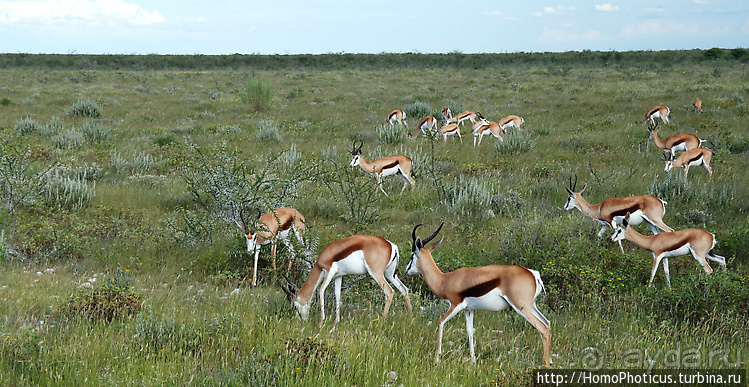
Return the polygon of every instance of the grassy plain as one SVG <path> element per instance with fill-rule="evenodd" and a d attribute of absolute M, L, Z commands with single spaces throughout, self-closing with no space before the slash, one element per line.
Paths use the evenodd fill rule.
<path fill-rule="evenodd" d="M 443 362 L 435 364 L 437 320 L 447 308 L 419 279 L 405 276 L 413 226 L 421 222 L 430 230 L 445 219 L 444 242 L 434 253 L 443 270 L 494 263 L 520 264 L 540 271 L 548 290 L 539 300 L 540 308 L 552 322 L 553 368 L 748 368 L 749 253 L 749 114 L 746 64 L 641 67 L 538 66 L 501 69 L 281 70 L 0 70 L 0 141 L 4 158 L 28 151 L 28 182 L 51 166 L 84 175 L 74 195 L 92 194 L 78 207 L 59 198 L 64 194 L 31 192 L 27 201 L 0 214 L 0 378 L 14 385 L 90 384 L 111 385 L 501 385 L 529 383 L 531 370 L 541 364 L 541 341 L 536 331 L 514 312 L 476 313 L 477 363 L 471 364 L 462 316 L 447 324 Z M 263 261 L 259 287 L 250 287 L 251 260 L 234 225 L 205 209 L 210 205 L 196 200 L 185 177 L 207 163 L 207 170 L 221 170 L 221 160 L 249 165 L 283 180 L 283 159 L 315 168 L 278 203 L 295 207 L 306 215 L 317 252 L 329 242 L 358 232 L 382 235 L 401 248 L 400 276 L 414 294 L 415 314 L 409 317 L 399 294 L 386 321 L 381 320 L 382 293 L 369 278 L 346 279 L 341 323 L 319 325 L 317 303 L 312 306 L 312 321 L 301 323 L 275 283 L 277 276 Z M 701 227 L 717 235 L 717 251 L 728 259 L 728 269 L 707 276 L 690 256 L 671 259 L 672 290 L 667 289 L 661 269 L 651 289 L 646 286 L 652 262 L 650 253 L 624 241 L 625 255 L 607 239 L 597 239 L 598 224 L 577 211 L 563 212 L 568 179 L 575 175 L 588 186 L 584 195 L 592 204 L 617 195 L 653 194 L 668 201 L 665 222 L 673 228 Z M 464 142 L 405 138 L 421 117 L 408 117 L 409 127 L 391 138 L 381 124 L 389 111 L 417 106 L 479 111 L 492 121 L 513 113 L 526 118 L 520 147 L 496 147 L 492 137 L 474 149 L 469 129 L 463 129 Z M 670 106 L 673 125 L 662 125 L 660 137 L 684 131 L 713 141 L 713 177 L 695 167 L 684 184 L 682 170 L 667 174 L 642 122 L 645 110 L 659 104 Z M 401 152 L 415 159 L 416 190 L 398 196 L 402 181 L 386 178 L 385 189 L 391 196 L 371 195 L 375 180 L 349 168 L 347 148 L 359 138 L 368 159 Z M 117 285 L 142 301 L 134 314 L 110 319 L 76 317 L 72 305 L 91 289 Z M 272 87 L 272 104 L 258 112 L 240 98 L 249 74 Z M 85 98 L 101 106 L 100 118 L 71 116 L 71 105 Z M 365 191 L 364 209 L 352 210 L 344 186 Z M 190 234 L 186 219 L 208 227 L 201 236 Z M 697 115 L 690 107 L 695 96 L 701 98 L 706 112 Z M 301 286 L 305 273 L 297 268 L 287 274 Z M 276 129 L 281 141 L 262 135 L 267 126 Z M 274 191 L 262 193 L 259 204 L 272 203 Z M 19 121 L 33 119 L 38 126 L 23 131 Z M 94 135 L 75 135 L 87 125 L 95 125 Z"/>

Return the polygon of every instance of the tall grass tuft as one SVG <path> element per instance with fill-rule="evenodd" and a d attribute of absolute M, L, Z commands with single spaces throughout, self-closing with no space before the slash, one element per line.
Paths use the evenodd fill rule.
<path fill-rule="evenodd" d="M 506 154 L 517 154 L 529 151 L 534 146 L 535 142 L 532 138 L 530 133 L 524 130 L 511 130 L 503 136 L 503 141 L 497 141 L 494 145 L 495 152 Z"/>
<path fill-rule="evenodd" d="M 39 132 L 42 126 L 35 120 L 27 116 L 24 118 L 17 121 L 13 128 L 14 131 L 24 134 Z"/>
<path fill-rule="evenodd" d="M 90 185 L 85 174 L 83 176 L 72 174 L 69 168 L 61 166 L 50 170 L 45 174 L 44 196 L 48 205 L 56 208 L 65 209 L 78 209 L 87 207 L 90 204 L 95 192 L 95 182 Z"/>
<path fill-rule="evenodd" d="M 283 137 L 280 131 L 278 126 L 271 120 L 260 120 L 258 123 L 258 132 L 256 136 L 257 140 L 262 143 L 280 143 L 283 141 Z"/>
<path fill-rule="evenodd" d="M 494 188 L 489 183 L 484 180 L 473 177 L 467 177 L 461 174 L 456 180 L 445 184 L 446 204 L 449 215 L 458 215 L 471 218 L 483 218 L 487 216 L 493 217 L 493 212 L 492 208 L 495 198 Z"/>
<path fill-rule="evenodd" d="M 70 116 L 77 117 L 86 117 L 97 118 L 102 115 L 102 107 L 97 103 L 89 99 L 82 99 L 73 103 L 72 107 L 68 112 Z"/>
<path fill-rule="evenodd" d="M 96 121 L 91 120 L 86 122 L 81 125 L 81 130 L 88 141 L 95 144 L 103 142 L 109 140 L 111 137 L 111 129 L 107 127 Z"/>
<path fill-rule="evenodd" d="M 404 129 L 399 125 L 390 125 L 386 124 L 384 125 L 380 125 L 377 129 L 377 133 L 380 144 L 399 144 L 404 142 L 406 135 Z"/>
<path fill-rule="evenodd" d="M 52 135 L 51 141 L 53 146 L 58 149 L 65 150 L 74 150 L 79 148 L 86 143 L 86 137 L 83 131 L 72 126 L 69 130 L 64 130 L 53 136 Z"/>
<path fill-rule="evenodd" d="M 269 82 L 251 75 L 246 79 L 244 87 L 240 92 L 240 97 L 243 103 L 248 104 L 253 111 L 265 111 L 271 107 L 273 98 L 273 89 Z"/>

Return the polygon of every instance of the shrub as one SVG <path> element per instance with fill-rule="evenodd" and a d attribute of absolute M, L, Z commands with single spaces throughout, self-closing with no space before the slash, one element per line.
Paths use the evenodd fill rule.
<path fill-rule="evenodd" d="M 440 115 L 435 115 L 435 110 L 427 103 L 416 101 L 412 103 L 407 105 L 403 109 L 406 114 L 406 117 L 410 117 L 418 122 L 421 119 L 426 116 L 430 115 L 434 116 L 438 119 L 440 119 Z"/>
<path fill-rule="evenodd" d="M 110 139 L 111 135 L 111 129 L 99 123 L 92 120 L 86 122 L 81 126 L 81 130 L 87 140 L 93 143 L 99 143 Z"/>
<path fill-rule="evenodd" d="M 240 97 L 243 103 L 248 104 L 255 111 L 264 111 L 271 106 L 273 97 L 273 90 L 271 86 L 268 82 L 250 75 L 245 83 L 244 87 L 240 92 Z"/>
<path fill-rule="evenodd" d="M 63 130 L 64 126 L 63 122 L 60 118 L 56 116 L 51 116 L 49 123 L 42 128 L 42 135 L 55 135 L 59 133 Z"/>
<path fill-rule="evenodd" d="M 272 120 L 259 120 L 258 125 L 259 129 L 256 137 L 259 142 L 264 143 L 281 143 L 283 140 L 283 136 L 282 136 L 278 126 L 274 124 Z"/>
<path fill-rule="evenodd" d="M 89 99 L 82 99 L 73 103 L 73 104 L 69 112 L 70 115 L 74 117 L 86 117 L 97 118 L 102 115 L 102 110 L 101 106 L 97 103 Z"/>
<path fill-rule="evenodd" d="M 400 125 L 390 125 L 386 124 L 378 127 L 377 130 L 378 137 L 381 144 L 395 144 L 402 143 L 406 137 L 403 128 L 400 127 Z"/>
<path fill-rule="evenodd" d="M 80 130 L 74 127 L 73 127 L 68 130 L 63 131 L 52 137 L 51 140 L 52 144 L 55 148 L 63 150 L 68 149 L 73 150 L 78 148 L 85 144 L 86 140 L 85 134 Z"/>
<path fill-rule="evenodd" d="M 449 214 L 481 218 L 490 214 L 487 210 L 491 210 L 495 196 L 493 187 L 484 180 L 471 177 L 466 177 L 460 174 L 456 181 L 445 184 L 446 206 Z"/>
<path fill-rule="evenodd" d="M 535 142 L 527 131 L 521 130 L 511 130 L 503 136 L 504 141 L 496 141 L 494 145 L 495 151 L 499 153 L 512 154 L 516 154 L 526 152 L 532 148 Z"/>
<path fill-rule="evenodd" d="M 85 173 L 84 176 L 71 176 L 70 169 L 63 167 L 58 167 L 50 170 L 45 174 L 46 180 L 43 188 L 44 196 L 48 204 L 56 208 L 67 209 L 78 209 L 86 207 L 90 204 L 94 194 L 94 188 L 89 185 L 86 180 Z"/>
<path fill-rule="evenodd" d="M 70 319 L 81 318 L 96 321 L 103 321 L 110 322 L 119 317 L 126 317 L 137 314 L 140 310 L 143 302 L 141 294 L 136 291 L 132 285 L 135 281 L 120 273 L 118 273 L 107 279 L 106 283 L 100 287 L 95 287 L 79 289 L 72 295 L 68 301 L 58 307 L 57 312 L 59 316 Z"/>
<path fill-rule="evenodd" d="M 40 124 L 35 120 L 29 117 L 26 117 L 16 122 L 16 123 L 13 129 L 16 131 L 24 134 L 38 132 L 41 128 Z"/>

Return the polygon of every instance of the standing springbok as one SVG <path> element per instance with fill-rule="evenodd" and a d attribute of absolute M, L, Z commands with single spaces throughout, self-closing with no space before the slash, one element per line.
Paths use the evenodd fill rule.
<path fill-rule="evenodd" d="M 699 98 L 695 98 L 695 99 L 692 106 L 698 113 L 702 113 L 704 112 L 702 108 L 702 102 Z"/>
<path fill-rule="evenodd" d="M 569 195 L 564 209 L 568 211 L 575 207 L 589 217 L 599 222 L 601 226 L 598 237 L 602 236 L 608 226 L 615 230 L 617 225 L 621 223 L 627 213 L 632 213 L 629 223 L 633 225 L 639 225 L 644 221 L 655 235 L 659 229 L 663 231 L 672 231 L 674 230 L 663 222 L 666 202 L 651 195 L 645 195 L 610 198 L 596 205 L 590 205 L 581 195 L 587 186 L 587 182 L 579 192 L 575 192 L 577 181 L 577 175 L 573 184 L 570 176 L 570 186 L 565 188 Z M 624 252 L 623 248 L 619 242 L 620 249 Z"/>
<path fill-rule="evenodd" d="M 289 263 L 289 269 L 294 262 L 295 252 L 290 240 L 290 233 L 294 233 L 299 241 L 305 248 L 305 252 L 309 253 L 303 239 L 303 235 L 306 231 L 305 218 L 298 210 L 290 207 L 284 207 L 275 209 L 261 216 L 258 210 L 258 216 L 254 223 L 250 227 L 247 223 L 244 216 L 243 210 L 240 211 L 240 217 L 241 223 L 235 219 L 235 223 L 239 227 L 246 239 L 248 253 L 254 253 L 253 276 L 252 286 L 256 286 L 257 282 L 257 272 L 258 260 L 261 246 L 271 243 L 272 268 L 276 270 L 276 259 L 277 243 L 279 239 L 287 248 L 291 255 Z"/>
<path fill-rule="evenodd" d="M 662 259 L 668 287 L 671 288 L 668 263 L 668 257 L 672 257 L 691 254 L 709 275 L 714 272 L 707 262 L 706 258 L 718 263 L 725 269 L 726 261 L 724 257 L 710 253 L 717 243 L 714 235 L 702 229 L 692 228 L 658 234 L 651 236 L 645 236 L 630 228 L 630 216 L 628 212 L 616 229 L 611 239 L 618 242 L 626 238 L 642 248 L 649 250 L 653 255 L 653 265 L 648 286 L 651 286 L 660 262 Z"/>
<path fill-rule="evenodd" d="M 473 126 L 472 131 L 474 138 L 474 146 L 478 145 L 477 144 L 477 138 L 479 147 L 480 146 L 483 136 L 491 134 L 496 138 L 503 142 L 504 140 L 500 134 L 503 130 L 502 129 L 497 122 L 490 121 L 479 115 L 479 119 Z"/>
<path fill-rule="evenodd" d="M 650 133 L 649 139 L 652 140 L 657 147 L 671 154 L 681 151 L 686 151 L 700 147 L 702 143 L 708 141 L 698 138 L 695 134 L 679 133 L 670 136 L 663 140 L 658 137 L 658 124 L 654 125 L 648 125 L 648 129 Z"/>
<path fill-rule="evenodd" d="M 442 109 L 441 114 L 442 121 L 444 122 L 453 117 L 451 109 L 448 107 L 446 107 Z"/>
<path fill-rule="evenodd" d="M 312 299 L 318 286 L 322 283 L 319 293 L 321 313 L 321 325 L 325 318 L 324 293 L 331 281 L 335 280 L 334 289 L 336 304 L 336 323 L 340 321 L 340 305 L 342 282 L 342 277 L 346 275 L 359 275 L 368 274 L 377 282 L 384 292 L 386 297 L 382 318 L 386 319 L 395 292 L 386 281 L 386 278 L 404 296 L 409 313 L 413 312 L 407 288 L 397 276 L 396 271 L 399 260 L 399 250 L 395 244 L 379 236 L 367 235 L 354 235 L 346 238 L 329 243 L 322 251 L 303 286 L 299 289 L 287 279 L 285 284 L 279 283 L 289 299 L 294 305 L 302 320 L 307 320 Z"/>
<path fill-rule="evenodd" d="M 446 143 L 448 136 L 452 136 L 457 135 L 462 143 L 462 136 L 461 136 L 459 124 L 452 123 L 442 126 L 439 130 L 439 134 L 443 136 L 443 142 Z"/>
<path fill-rule="evenodd" d="M 439 297 L 450 302 L 450 307 L 439 321 L 437 356 L 435 361 L 439 362 L 444 324 L 463 310 L 466 314 L 466 330 L 469 340 L 471 359 L 475 363 L 473 316 L 475 310 L 500 311 L 510 307 L 527 320 L 541 335 L 542 339 L 544 364 L 549 367 L 551 360 L 551 341 L 550 324 L 537 307 L 535 300 L 544 288 L 540 275 L 537 271 L 514 265 L 495 265 L 476 267 L 466 267 L 444 274 L 437 266 L 432 255 L 433 250 L 439 246 L 443 239 L 428 247 L 424 247 L 438 234 L 444 224 L 444 221 L 435 232 L 423 241 L 415 235 L 419 224 L 412 231 L 413 244 L 411 258 L 406 270 L 409 275 L 421 274 L 430 289 Z"/>
<path fill-rule="evenodd" d="M 667 124 L 670 122 L 668 117 L 670 113 L 670 109 L 667 106 L 661 105 L 652 108 L 647 111 L 644 118 L 643 125 L 647 122 L 650 122 L 651 124 L 655 124 L 655 118 L 661 118 L 662 121 Z"/>
<path fill-rule="evenodd" d="M 423 132 L 435 130 L 437 125 L 437 121 L 434 117 L 430 115 L 431 116 L 427 116 L 420 121 L 415 131 L 410 138 L 417 138 L 421 131 L 425 131 Z"/>
<path fill-rule="evenodd" d="M 522 117 L 515 115 L 506 116 L 501 118 L 498 123 L 501 128 L 503 132 L 507 132 L 507 129 L 512 127 L 520 129 L 524 124 L 524 120 Z"/>
<path fill-rule="evenodd" d="M 410 173 L 412 169 L 412 159 L 403 155 L 393 155 L 381 158 L 368 162 L 363 158 L 361 150 L 363 144 L 362 140 L 357 148 L 356 141 L 353 142 L 353 148 L 348 152 L 352 154 L 351 168 L 358 165 L 366 172 L 375 174 L 377 187 L 387 196 L 388 196 L 382 187 L 381 181 L 382 177 L 396 174 L 402 178 L 405 182 L 400 194 L 402 193 L 410 182 L 412 191 L 415 186 L 415 181 L 411 178 Z"/>
<path fill-rule="evenodd" d="M 407 126 L 406 117 L 406 113 L 402 110 L 393 110 L 387 117 L 385 121 L 385 123 L 391 125 L 389 126 L 394 126 L 395 122 L 399 123 L 404 126 Z"/>
<path fill-rule="evenodd" d="M 662 156 L 662 160 L 665 161 L 665 172 L 669 172 L 674 167 L 684 167 L 684 178 L 687 179 L 689 167 L 694 166 L 701 166 L 706 169 L 710 177 L 712 176 L 712 170 L 709 164 L 712 157 L 712 152 L 709 148 L 700 147 L 693 149 L 681 153 L 678 158 L 674 158 L 673 154 L 667 155 L 670 157 Z"/>
<path fill-rule="evenodd" d="M 446 121 L 449 125 L 451 123 L 455 123 L 462 124 L 465 120 L 469 120 L 473 123 L 475 123 L 477 117 L 475 112 L 471 111 L 464 111 L 464 112 L 457 114 L 457 115 L 447 119 Z"/>

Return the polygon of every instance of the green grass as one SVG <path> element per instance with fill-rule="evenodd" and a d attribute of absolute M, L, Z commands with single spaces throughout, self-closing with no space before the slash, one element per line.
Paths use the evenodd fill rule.
<path fill-rule="evenodd" d="M 387 70 L 313 69 L 253 70 L 253 79 L 272 89 L 266 110 L 251 108 L 245 100 L 247 70 L 65 70 L 18 68 L 0 70 L 3 102 L 0 106 L 0 147 L 4 171 L 25 171 L 14 192 L 33 191 L 21 202 L 3 195 L 0 216 L 0 378 L 17 385 L 83 384 L 356 385 L 501 385 L 530 383 L 530 371 L 542 363 L 541 339 L 535 330 L 514 312 L 476 313 L 477 362 L 471 365 L 462 315 L 447 323 L 442 363 L 434 364 L 437 324 L 447 305 L 433 296 L 421 278 L 404 275 L 413 226 L 423 222 L 428 229 L 447 221 L 435 260 L 445 270 L 496 263 L 520 264 L 540 271 L 548 290 L 539 300 L 540 309 L 552 322 L 553 367 L 660 368 L 746 368 L 749 361 L 748 338 L 749 166 L 747 159 L 747 74 L 744 65 L 723 62 L 717 77 L 713 63 L 644 67 L 571 65 L 449 70 L 405 66 Z M 318 252 L 328 243 L 356 232 L 382 235 L 400 246 L 400 276 L 413 294 L 415 315 L 409 316 L 398 293 L 386 322 L 380 318 L 384 300 L 381 291 L 369 278 L 345 279 L 341 323 L 318 325 L 319 305 L 313 303 L 311 322 L 301 323 L 274 282 L 283 273 L 299 284 L 306 277 L 301 267 L 275 274 L 268 266 L 269 248 L 261 250 L 260 286 L 251 288 L 252 260 L 244 251 L 244 241 L 229 216 L 226 196 L 238 203 L 271 206 L 283 195 L 280 205 L 292 205 L 305 214 Z M 652 255 L 625 241 L 625 255 L 609 240 L 595 237 L 600 226 L 577 211 L 563 212 L 568 177 L 589 183 L 584 196 L 593 204 L 618 195 L 655 194 L 668 201 L 665 222 L 674 228 L 701 227 L 717 235 L 719 253 L 728 259 L 728 273 L 718 271 L 708 278 L 691 257 L 671 258 L 672 291 L 667 289 L 661 268 L 651 289 L 646 288 Z M 478 111 L 492 121 L 510 113 L 523 116 L 526 124 L 511 144 L 473 147 L 468 128 L 464 142 L 404 138 L 421 117 L 409 117 L 409 127 L 393 133 L 382 130 L 383 117 L 393 109 L 418 108 L 438 110 L 447 105 Z M 673 124 L 662 127 L 663 136 L 679 132 L 695 133 L 714 142 L 713 177 L 696 168 L 684 184 L 679 170 L 667 175 L 641 120 L 649 106 L 670 105 Z M 106 320 L 71 318 L 60 309 L 96 274 L 95 287 L 125 272 L 143 301 L 139 314 Z M 361 139 L 367 160 L 400 152 L 414 159 L 415 191 L 397 195 L 403 182 L 395 176 L 384 179 L 384 188 L 391 196 L 374 193 L 375 179 L 349 166 L 351 142 Z M 34 175 L 55 166 L 85 183 L 94 195 L 74 206 L 48 200 L 34 186 Z M 80 99 L 100 107 L 98 119 L 66 113 Z M 693 97 L 703 100 L 705 114 L 691 111 Z M 36 130 L 20 130 L 16 124 L 32 120 L 40 125 Z M 328 316 L 334 315 L 332 289 L 328 289 Z M 191 185 L 185 176 L 201 176 L 200 185 Z M 20 158 L 27 168 L 7 164 Z M 80 133 L 74 142 L 64 133 Z M 188 191 L 197 187 L 201 200 Z"/>

